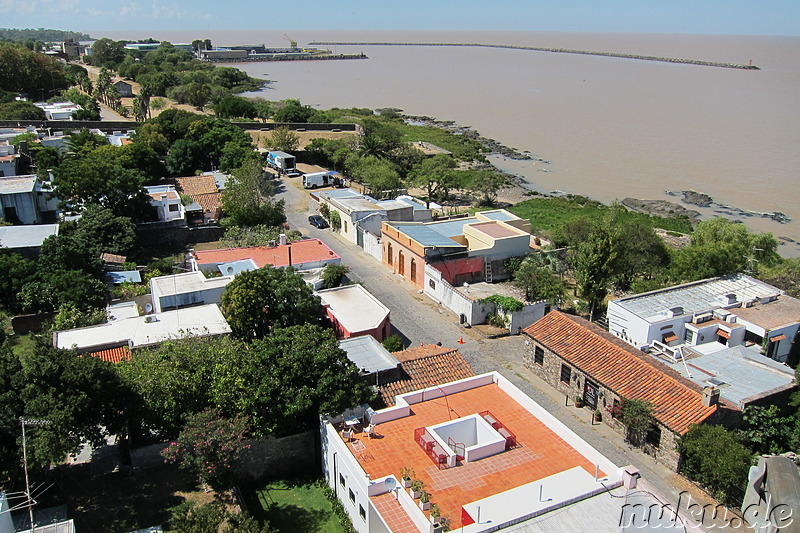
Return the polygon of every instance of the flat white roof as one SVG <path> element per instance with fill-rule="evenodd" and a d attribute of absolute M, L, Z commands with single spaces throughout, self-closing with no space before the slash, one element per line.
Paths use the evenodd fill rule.
<path fill-rule="evenodd" d="M 81 349 L 104 345 L 129 343 L 133 347 L 140 347 L 159 343 L 170 339 L 181 338 L 192 335 L 202 336 L 223 334 L 232 332 L 216 303 L 169 311 L 157 314 L 125 318 L 99 325 L 56 332 L 54 336 L 54 343 L 57 348 L 66 349 L 74 348 Z"/>
<path fill-rule="evenodd" d="M 207 279 L 200 270 L 178 274 L 156 277 L 151 279 L 151 283 L 160 296 L 168 296 L 224 287 L 233 279 L 229 276 L 217 277 Z"/>
<path fill-rule="evenodd" d="M 47 237 L 58 234 L 59 224 L 46 224 L 42 225 L 8 226 L 0 227 L 0 248 L 24 248 L 41 246 L 42 243 Z"/>
<path fill-rule="evenodd" d="M 729 294 L 734 294 L 737 302 L 740 302 L 782 292 L 779 289 L 743 274 L 732 275 L 698 281 L 649 292 L 624 298 L 613 300 L 614 304 L 650 322 L 662 321 L 669 316 L 665 313 L 670 309 L 678 307 L 683 308 L 683 313 L 690 315 L 694 313 L 707 311 L 726 306 L 719 298 Z"/>
<path fill-rule="evenodd" d="M 375 338 L 370 335 L 365 335 L 340 341 L 340 348 L 347 352 L 348 357 L 360 370 L 372 373 L 396 368 L 400 362 L 390 354 Z"/>
<path fill-rule="evenodd" d="M 390 310 L 360 285 L 355 284 L 316 292 L 322 300 L 322 304 L 328 306 L 340 324 L 350 332 L 355 332 L 369 330 L 378 327 L 389 314 Z"/>
<path fill-rule="evenodd" d="M 17 194 L 30 192 L 34 191 L 37 179 L 36 175 L 22 175 L 20 176 L 12 176 L 0 178 L 0 194 Z"/>

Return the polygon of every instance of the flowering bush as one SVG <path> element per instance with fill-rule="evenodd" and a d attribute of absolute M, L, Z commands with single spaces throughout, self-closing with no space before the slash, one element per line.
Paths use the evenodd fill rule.
<path fill-rule="evenodd" d="M 243 451 L 251 446 L 244 443 L 249 424 L 246 417 L 226 419 L 214 411 L 208 410 L 188 417 L 187 421 L 177 440 L 162 451 L 162 456 L 169 462 L 179 463 L 181 468 L 194 471 L 201 481 L 215 490 L 229 489 L 233 485 L 235 478 L 235 466 Z"/>

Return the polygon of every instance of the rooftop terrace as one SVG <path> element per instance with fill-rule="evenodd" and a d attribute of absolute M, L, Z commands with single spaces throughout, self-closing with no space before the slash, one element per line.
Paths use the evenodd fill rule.
<path fill-rule="evenodd" d="M 371 481 L 393 475 L 399 479 L 402 467 L 412 468 L 444 515 L 450 517 L 452 530 L 466 525 L 465 531 L 484 531 L 483 527 L 473 523 L 477 511 L 483 524 L 488 519 L 495 525 L 509 524 L 594 495 L 619 484 L 619 469 L 498 374 L 492 373 L 398 396 L 397 406 L 373 413 L 372 421 L 379 421 L 376 427 L 377 439 L 359 435 L 347 445 Z M 491 456 L 470 460 L 470 443 L 466 443 L 466 461 L 459 458 L 453 467 L 440 469 L 415 440 L 415 429 L 425 428 L 439 437 L 448 434 L 455 435 L 474 418 L 481 426 L 493 419 L 517 438 L 514 445 Z M 409 519 L 392 507 L 392 503 L 377 495 L 373 500 L 393 531 L 406 531 Z M 405 408 L 408 414 L 392 420 L 380 421 Z M 478 445 L 488 437 L 479 435 L 483 430 L 478 429 Z M 489 409 L 491 420 L 484 417 Z"/>

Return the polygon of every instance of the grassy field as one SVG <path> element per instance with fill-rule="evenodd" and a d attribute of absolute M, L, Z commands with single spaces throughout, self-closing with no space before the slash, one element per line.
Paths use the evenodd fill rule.
<path fill-rule="evenodd" d="M 544 232 L 549 233 L 560 228 L 563 224 L 578 218 L 586 218 L 592 221 L 600 221 L 606 214 L 610 207 L 601 203 L 580 196 L 566 197 L 532 198 L 507 209 L 519 217 L 531 220 L 533 233 Z M 692 229 L 691 222 L 685 217 L 667 218 L 652 216 L 641 213 L 626 211 L 621 217 L 628 219 L 639 220 L 651 226 L 682 233 L 690 233 Z"/>
<path fill-rule="evenodd" d="M 301 531 L 305 533 L 340 533 L 344 532 L 338 517 L 334 514 L 332 505 L 325 496 L 321 487 L 316 480 L 277 480 L 255 487 L 243 488 L 244 497 L 249 511 L 258 520 L 268 520 L 271 525 L 283 533 L 292 533 Z"/>
<path fill-rule="evenodd" d="M 457 135 L 443 129 L 427 126 L 412 125 L 400 123 L 393 123 L 393 125 L 399 128 L 403 134 L 402 141 L 407 142 L 411 142 L 424 141 L 433 144 L 451 152 L 456 159 L 464 161 L 480 160 L 484 160 L 483 152 L 487 151 L 477 141 L 467 138 L 461 135 Z"/>

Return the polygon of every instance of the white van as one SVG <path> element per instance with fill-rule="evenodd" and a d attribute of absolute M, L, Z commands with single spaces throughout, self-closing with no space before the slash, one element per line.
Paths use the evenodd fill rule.
<path fill-rule="evenodd" d="M 319 172 L 304 174 L 302 179 L 303 187 L 307 189 L 315 189 L 318 187 L 323 187 L 331 185 L 334 185 L 334 180 L 338 178 L 338 172 L 334 171 L 325 171 L 323 172 Z"/>

